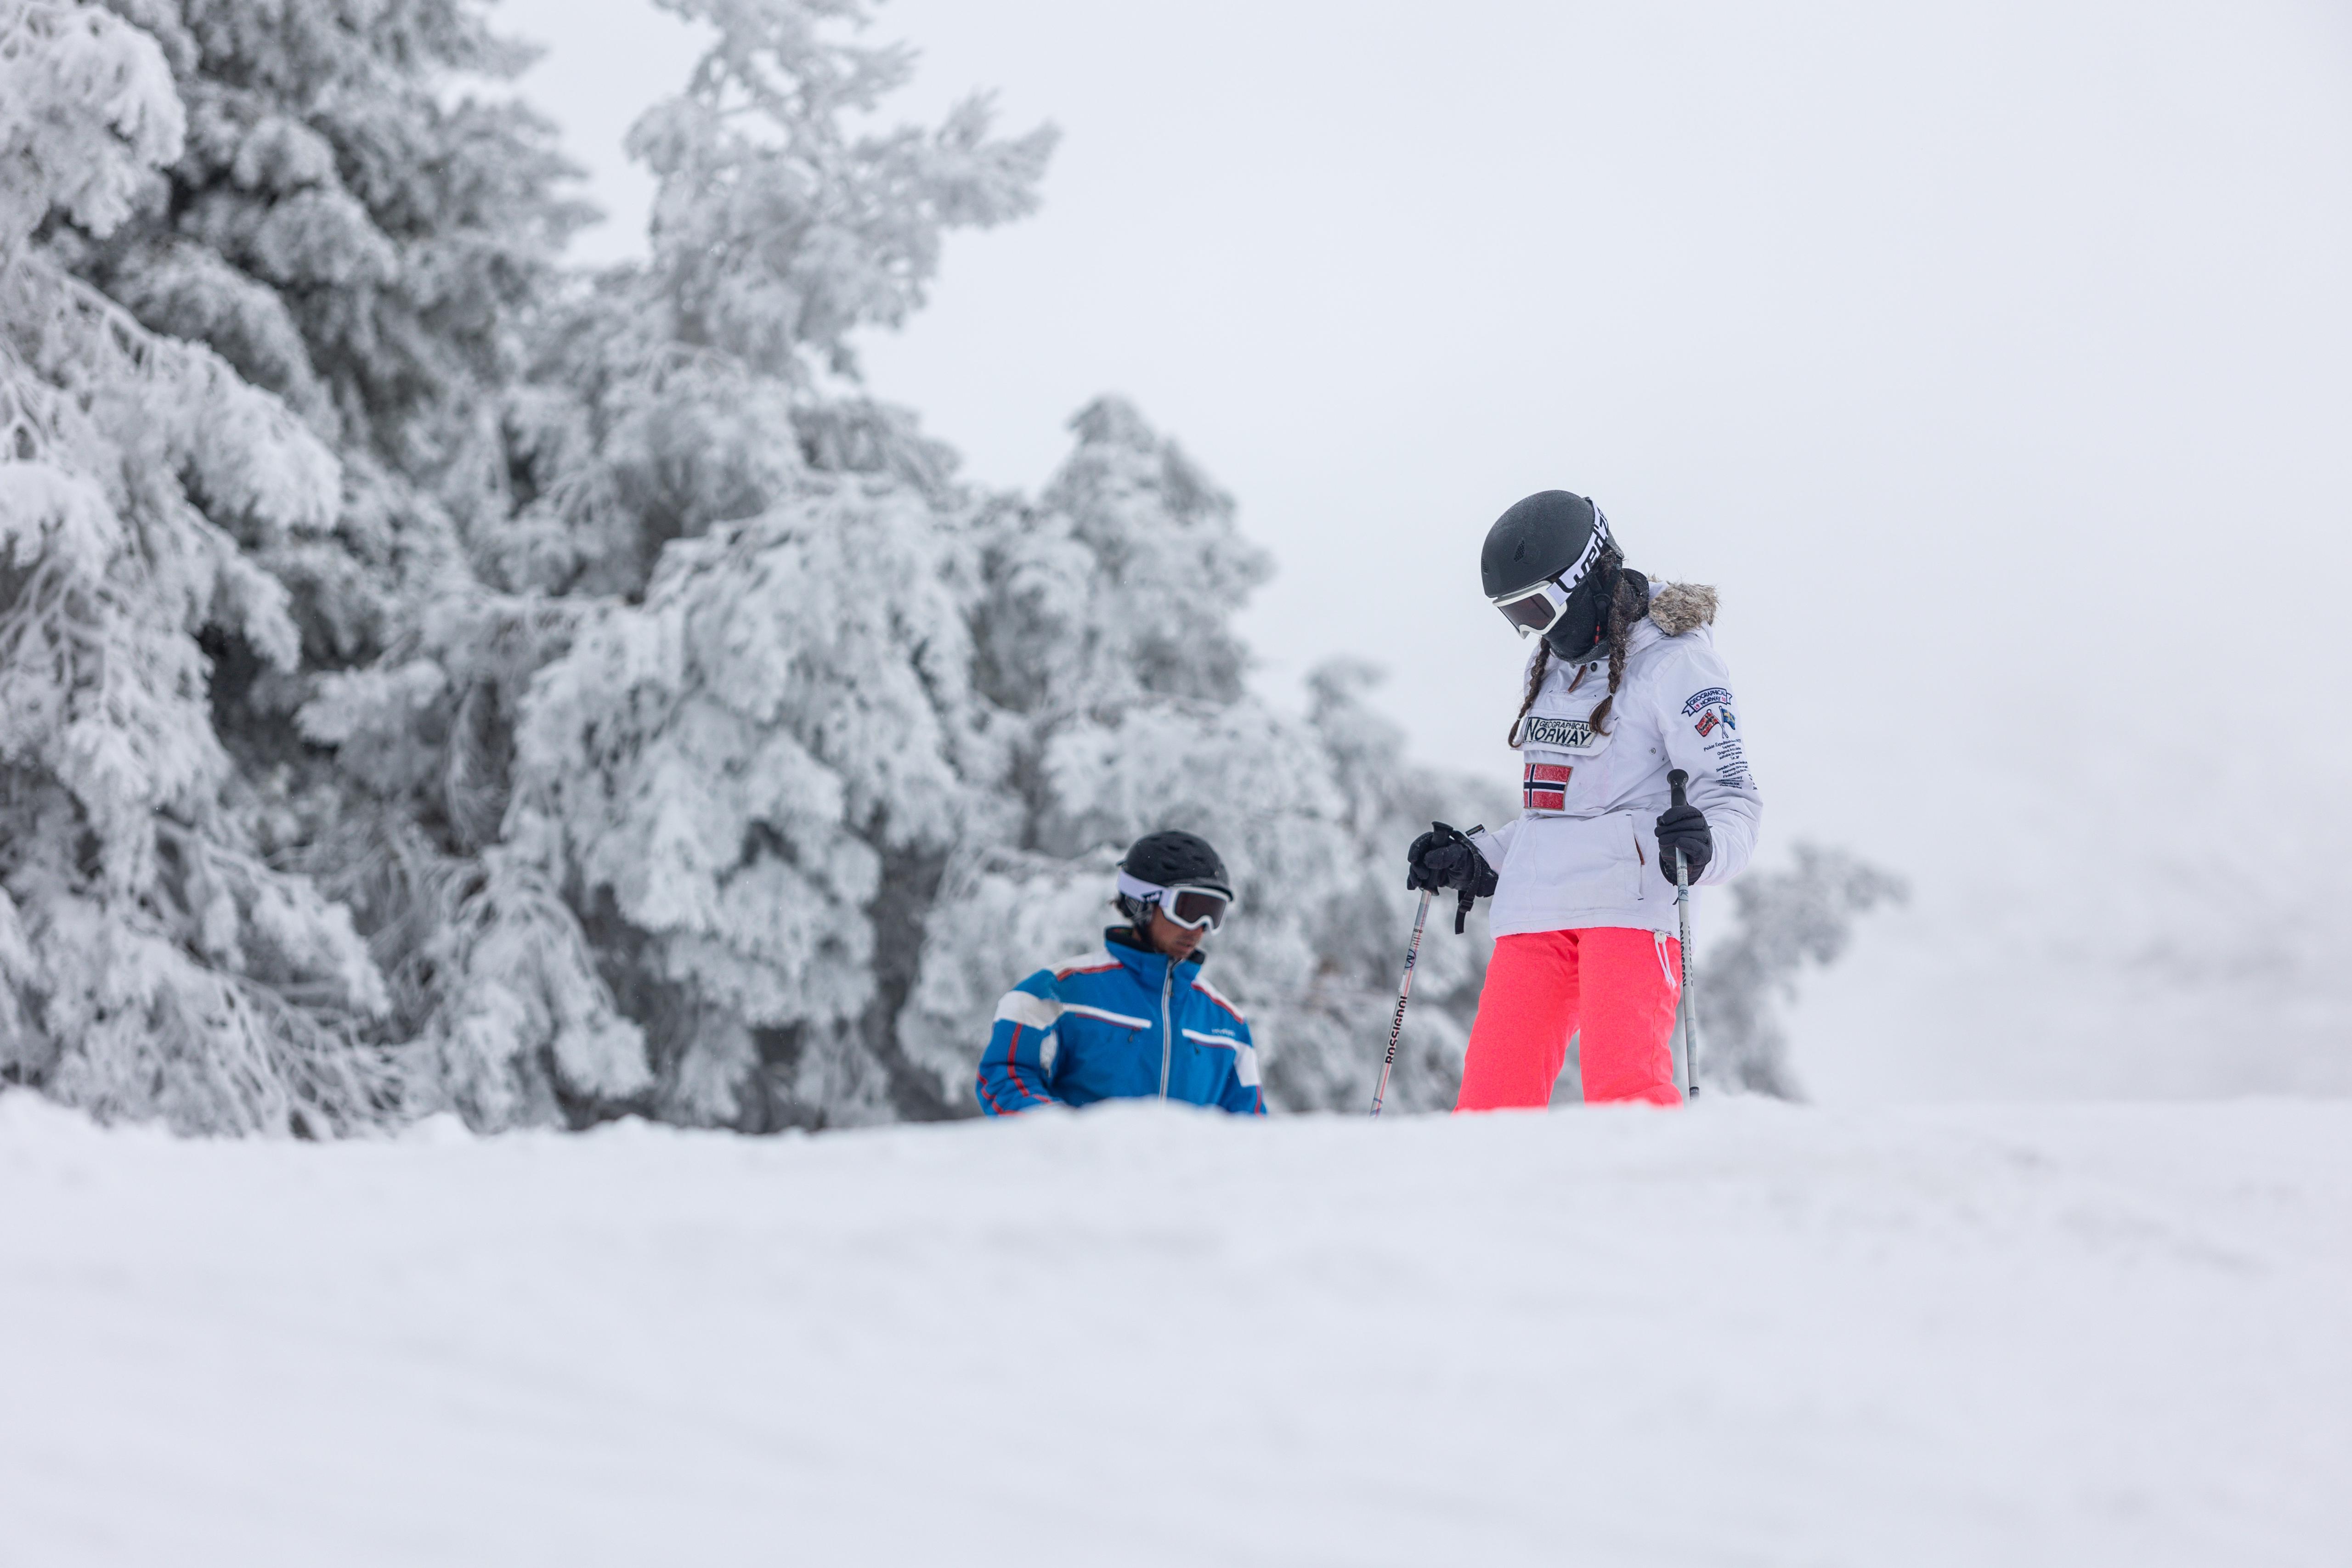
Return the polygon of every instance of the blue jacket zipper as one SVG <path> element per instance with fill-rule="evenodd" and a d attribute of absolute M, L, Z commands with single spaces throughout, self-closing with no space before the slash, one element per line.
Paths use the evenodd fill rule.
<path fill-rule="evenodd" d="M 1161 1001 L 1162 1021 L 1162 1066 L 1159 1097 L 1164 1101 L 1169 1097 L 1173 1031 L 1171 1012 L 1175 962 L 1172 958 L 1168 960 Z"/>

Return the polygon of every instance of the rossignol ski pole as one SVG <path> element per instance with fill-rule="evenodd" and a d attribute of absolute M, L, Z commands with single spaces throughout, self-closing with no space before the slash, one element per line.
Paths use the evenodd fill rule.
<path fill-rule="evenodd" d="M 1692 943 L 1688 896 L 1689 893 L 1688 868 L 1685 853 L 1678 847 L 1675 852 L 1677 908 L 1680 925 L 1680 980 L 1676 1021 L 1683 1043 L 1682 1054 L 1687 1100 L 1694 1101 L 1699 1096 L 1698 1065 L 1699 1045 L 1696 1005 L 1691 988 Z M 1676 768 L 1668 774 L 1673 808 L 1678 810 L 1686 806 L 1687 773 Z"/>
<path fill-rule="evenodd" d="M 1370 1114 L 1376 1119 L 1381 1109 L 1396 1055 L 1418 956 L 1433 891 L 1425 887 L 1422 893 L 1402 974 L 1386 1055 Z"/>
<path fill-rule="evenodd" d="M 1386 1054 L 1370 1113 L 1376 1119 L 1381 1109 L 1395 1058 L 1428 912 L 1435 888 L 1423 887 L 1410 943 Z M 1456 843 L 1469 849 L 1475 860 L 1478 852 L 1469 835 L 1443 822 L 1432 822 L 1432 837 L 1443 843 Z M 1461 934 L 1478 893 L 1474 879 L 1461 885 L 1455 925 L 1456 934 Z"/>

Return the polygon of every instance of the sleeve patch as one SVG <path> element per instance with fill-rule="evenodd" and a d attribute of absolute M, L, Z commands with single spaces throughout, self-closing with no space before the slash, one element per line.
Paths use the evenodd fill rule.
<path fill-rule="evenodd" d="M 995 1019 L 1042 1030 L 1051 1030 L 1058 1020 L 1063 1005 L 1056 1000 L 1018 989 L 1004 994 L 995 1011 Z"/>

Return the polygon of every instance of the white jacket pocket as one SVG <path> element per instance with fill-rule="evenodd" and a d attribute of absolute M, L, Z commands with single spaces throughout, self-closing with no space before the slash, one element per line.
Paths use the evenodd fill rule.
<path fill-rule="evenodd" d="M 1564 907 L 1596 908 L 1639 903 L 1646 891 L 1642 873 L 1646 870 L 1633 813 L 1621 812 L 1595 818 L 1524 817 L 1499 874 L 1499 890 L 1520 899 Z"/>

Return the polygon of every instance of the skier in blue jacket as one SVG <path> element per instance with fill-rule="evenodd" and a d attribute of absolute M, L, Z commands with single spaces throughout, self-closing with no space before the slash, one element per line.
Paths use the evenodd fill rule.
<path fill-rule="evenodd" d="M 1103 947 L 1034 972 L 1002 998 L 979 1071 L 976 1093 L 984 1113 L 1003 1116 L 1053 1104 L 1081 1106 L 1109 1098 L 1156 1098 L 1213 1106 L 1239 1114 L 1265 1114 L 1256 1052 L 1243 1012 L 1202 977 L 1203 936 L 1220 926 L 1234 900 L 1230 883 L 1213 849 L 1194 834 L 1170 830 L 1138 840 L 1121 862 L 1116 904 L 1129 924 L 1107 929 Z"/>

